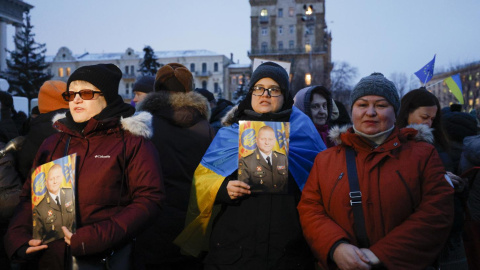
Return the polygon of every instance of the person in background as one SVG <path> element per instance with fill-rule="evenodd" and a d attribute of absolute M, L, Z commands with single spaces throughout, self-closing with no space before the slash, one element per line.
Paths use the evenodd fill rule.
<path fill-rule="evenodd" d="M 69 269 L 71 258 L 69 252 L 74 257 L 73 264 L 80 269 L 102 269 L 107 266 L 113 269 L 131 269 L 133 263 L 131 259 L 133 240 L 159 213 L 164 195 L 161 169 L 159 165 L 158 153 L 152 143 L 148 139 L 151 135 L 151 114 L 144 112 L 135 115 L 135 108 L 125 103 L 118 93 L 118 87 L 123 74 L 115 64 L 97 64 L 78 68 L 69 77 L 63 97 L 69 104 L 69 111 L 54 123 L 54 127 L 60 131 L 45 139 L 40 147 L 34 160 L 33 168 L 76 152 L 77 168 L 75 172 L 76 206 L 76 230 L 74 234 L 65 227 L 61 227 L 65 237 L 46 244 L 32 238 L 32 213 L 31 190 L 32 180 L 29 176 L 23 187 L 20 204 L 12 218 L 4 241 L 9 259 L 29 261 L 39 269 Z"/>
<path fill-rule="evenodd" d="M 17 169 L 22 178 L 22 183 L 32 174 L 32 164 L 38 149 L 44 140 L 53 134 L 58 132 L 58 130 L 54 128 L 52 124 L 58 118 L 63 117 L 69 108 L 69 103 L 62 98 L 62 93 L 66 92 L 66 83 L 61 81 L 50 80 L 45 82 L 40 88 L 38 96 L 38 110 L 40 114 L 34 118 L 30 118 L 29 123 L 28 131 L 25 136 L 25 141 L 22 148 L 17 155 Z"/>
<path fill-rule="evenodd" d="M 397 126 L 401 128 L 413 125 L 418 125 L 422 124 L 432 129 L 434 145 L 439 154 L 448 176 L 451 180 L 455 189 L 454 203 L 455 207 L 455 216 L 453 225 L 448 240 L 439 257 L 439 264 L 442 269 L 468 269 L 462 238 L 464 213 L 462 202 L 466 194 L 465 188 L 467 183 L 465 179 L 458 176 L 458 166 L 460 153 L 452 155 L 452 144 L 457 144 L 448 138 L 444 126 L 449 116 L 442 113 L 439 102 L 436 96 L 423 87 L 420 88 L 410 91 L 401 99 L 401 109 L 397 118 Z M 464 129 L 463 124 L 459 124 L 461 125 L 455 129 Z M 461 150 L 461 142 L 457 148 Z M 456 132 L 452 130 L 449 132 Z"/>
<path fill-rule="evenodd" d="M 182 230 L 184 226 L 193 174 L 214 136 L 214 131 L 209 124 L 210 109 L 207 99 L 200 94 L 193 90 L 193 76 L 187 68 L 177 63 L 170 63 L 160 68 L 156 75 L 154 86 L 154 92 L 149 94 L 137 105 L 138 111 L 145 111 L 152 114 L 153 133 L 152 141 L 160 155 L 159 163 L 162 167 L 166 191 L 166 200 L 162 211 L 148 229 L 143 232 L 137 239 L 136 257 L 140 260 L 146 269 L 179 269 L 192 270 L 201 268 L 201 261 L 191 257 L 182 255 L 179 248 L 172 243 L 174 239 Z"/>
<path fill-rule="evenodd" d="M 400 107 L 400 100 L 395 85 L 380 73 L 373 73 L 359 81 L 351 93 L 353 127 L 340 129 L 335 128 L 330 131 L 330 135 L 339 144 L 318 154 L 303 192 L 298 208 L 304 235 L 323 269 L 369 269 L 373 268 L 400 269 L 424 269 L 433 264 L 447 239 L 453 220 L 453 188 L 445 178 L 445 171 L 437 152 L 431 144 L 420 140 L 428 138 L 431 134 L 427 128 L 417 130 L 410 128 L 399 129 L 395 126 L 396 114 Z M 359 176 L 355 182 L 353 171 Z"/>
<path fill-rule="evenodd" d="M 196 91 L 203 95 L 209 102 L 211 110 L 211 112 L 210 123 L 216 134 L 221 127 L 222 127 L 222 123 L 221 121 L 224 116 L 230 111 L 234 104 L 229 101 L 224 99 L 220 99 L 217 101 L 212 93 L 206 89 L 200 88 L 198 88 L 194 90 Z"/>
<path fill-rule="evenodd" d="M 252 270 L 313 269 L 314 265 L 313 258 L 304 240 L 300 226 L 296 207 L 303 186 L 305 182 L 316 154 L 326 148 L 310 119 L 293 105 L 289 84 L 289 76 L 284 68 L 273 62 L 267 62 L 260 65 L 253 73 L 248 87 L 249 91 L 244 100 L 227 114 L 225 124 L 216 135 L 195 172 L 185 230 L 176 238 L 175 243 L 181 247 L 183 251 L 194 256 L 201 256 L 208 251 L 204 260 L 205 270 L 216 269 L 248 269 Z M 249 185 L 238 180 L 239 134 L 239 120 L 260 121 L 290 122 L 288 194 L 251 194 Z"/>
<path fill-rule="evenodd" d="M 330 91 L 323 86 L 309 86 L 311 87 L 304 88 L 297 92 L 294 99 L 294 105 L 311 118 L 316 128 L 322 139 L 327 147 L 331 147 L 335 145 L 328 137 L 329 126 L 329 122 L 331 118 L 333 106 L 333 102 Z"/>
<path fill-rule="evenodd" d="M 17 127 L 16 123 L 12 117 L 13 105 L 14 107 L 13 101 L 13 97 L 8 93 L 0 90 L 0 142 L 6 143 L 12 139 L 20 135 L 20 133 Z"/>
<path fill-rule="evenodd" d="M 133 101 L 135 104 L 136 107 L 140 102 L 144 100 L 146 96 L 154 90 L 155 76 L 146 75 L 144 76 L 138 77 L 133 87 L 134 98 Z"/>

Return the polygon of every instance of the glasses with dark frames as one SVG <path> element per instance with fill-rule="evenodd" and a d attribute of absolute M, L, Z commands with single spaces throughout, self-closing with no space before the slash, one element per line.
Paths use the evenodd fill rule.
<path fill-rule="evenodd" d="M 93 99 L 95 94 L 103 95 L 101 91 L 96 91 L 88 89 L 84 89 L 77 92 L 71 91 L 66 92 L 62 93 L 62 96 L 65 101 L 69 102 L 74 100 L 75 99 L 75 95 L 78 94 L 82 100 L 89 100 Z"/>
<path fill-rule="evenodd" d="M 252 94 L 256 96 L 262 96 L 267 90 L 268 95 L 271 97 L 277 97 L 282 95 L 282 92 L 280 88 L 279 87 L 275 87 L 267 88 L 260 86 L 254 86 L 251 91 L 252 91 Z"/>

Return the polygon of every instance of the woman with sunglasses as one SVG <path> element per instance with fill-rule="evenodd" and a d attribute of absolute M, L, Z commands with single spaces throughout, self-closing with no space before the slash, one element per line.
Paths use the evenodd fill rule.
<path fill-rule="evenodd" d="M 201 256 L 203 252 L 209 251 L 204 261 L 206 270 L 213 269 L 247 269 L 251 270 L 282 269 L 314 269 L 313 258 L 303 238 L 296 207 L 301 191 L 317 153 L 326 148 L 310 119 L 297 108 L 293 108 L 293 99 L 289 92 L 289 76 L 283 67 L 271 62 L 261 64 L 253 73 L 249 85 L 250 90 L 245 99 L 226 116 L 224 127 L 220 129 L 195 172 L 186 228 L 175 241 L 183 251 L 195 256 Z M 251 194 L 249 185 L 237 179 L 240 172 L 238 157 L 239 120 L 290 122 L 289 171 L 287 194 Z"/>
<path fill-rule="evenodd" d="M 64 237 L 44 245 L 40 240 L 32 239 L 32 227 L 31 176 L 27 180 L 22 191 L 21 204 L 11 222 L 5 240 L 8 256 L 14 260 L 27 260 L 40 269 L 68 269 L 71 258 L 69 253 L 75 257 L 75 263 L 82 269 L 84 265 L 99 267 L 107 265 L 113 269 L 130 269 L 132 262 L 128 260 L 131 250 L 133 237 L 160 211 L 160 203 L 163 197 L 162 180 L 157 153 L 154 146 L 147 138 L 152 134 L 150 124 L 151 114 L 144 112 L 134 116 L 135 109 L 124 101 L 118 94 L 118 86 L 123 73 L 114 64 L 100 64 L 96 65 L 80 67 L 68 79 L 66 92 L 62 94 L 64 99 L 69 102 L 69 111 L 64 115 L 58 115 L 54 127 L 60 131 L 45 140 L 38 151 L 32 168 L 73 153 L 77 155 L 75 176 L 76 202 L 76 230 L 72 231 L 62 228 Z"/>

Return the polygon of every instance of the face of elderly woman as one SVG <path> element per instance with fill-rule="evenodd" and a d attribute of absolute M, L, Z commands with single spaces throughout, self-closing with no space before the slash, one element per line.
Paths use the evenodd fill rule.
<path fill-rule="evenodd" d="M 381 96 L 370 95 L 361 97 L 354 102 L 352 109 L 352 119 L 355 129 L 367 135 L 373 135 L 388 130 L 394 125 L 395 119 L 395 112 L 393 107 L 385 98 Z"/>
<path fill-rule="evenodd" d="M 258 113 L 271 113 L 278 112 L 282 108 L 284 101 L 284 97 L 282 93 L 280 96 L 273 97 L 269 96 L 268 92 L 265 90 L 261 96 L 257 96 L 252 94 L 252 99 L 251 104 L 254 111 Z M 269 78 L 261 78 L 253 87 L 260 86 L 266 88 L 279 88 L 279 86 L 273 79 Z"/>
<path fill-rule="evenodd" d="M 82 99 L 79 94 L 75 94 L 74 100 L 69 102 L 69 106 L 72 117 L 74 121 L 78 123 L 87 121 L 101 112 L 107 105 L 105 98 L 97 93 L 95 93 L 92 99 L 86 100 Z M 78 92 L 82 90 L 92 90 L 100 92 L 100 90 L 93 85 L 88 82 L 84 81 L 73 81 L 69 87 L 69 91 Z"/>

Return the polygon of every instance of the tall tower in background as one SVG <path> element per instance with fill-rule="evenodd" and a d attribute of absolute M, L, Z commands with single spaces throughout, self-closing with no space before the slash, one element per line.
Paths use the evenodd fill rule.
<path fill-rule="evenodd" d="M 325 19 L 325 0 L 250 0 L 251 10 L 251 49 L 249 53 L 250 59 L 258 58 L 291 62 L 290 79 L 292 92 L 295 93 L 302 88 L 311 85 L 321 84 L 330 87 L 330 72 L 332 68 L 331 57 L 331 35 L 327 30 Z"/>

